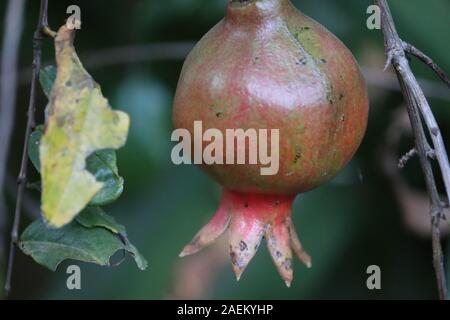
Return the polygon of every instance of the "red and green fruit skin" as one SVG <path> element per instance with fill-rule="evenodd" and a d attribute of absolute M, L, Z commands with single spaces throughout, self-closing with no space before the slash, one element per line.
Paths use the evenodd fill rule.
<path fill-rule="evenodd" d="M 215 165 L 201 166 L 223 186 L 236 191 L 261 193 L 296 194 L 310 190 L 333 178 L 352 158 L 365 133 L 368 114 L 368 98 L 365 83 L 352 54 L 336 37 L 319 24 L 299 11 L 287 0 L 262 0 L 244 7 L 239 4 L 228 6 L 227 16 L 203 37 L 188 57 L 184 65 L 175 98 L 173 120 L 175 128 L 187 128 L 193 136 L 193 123 L 197 120 L 203 122 L 203 129 L 216 128 L 225 133 L 225 129 L 280 129 L 280 168 L 275 176 L 262 176 L 258 165 Z"/>
<path fill-rule="evenodd" d="M 291 243 L 298 241 L 292 233 L 292 223 L 289 219 L 292 202 L 296 195 L 316 188 L 337 175 L 353 157 L 362 140 L 366 130 L 369 106 L 366 85 L 354 57 L 344 44 L 325 28 L 296 9 L 289 0 L 233 0 L 228 4 L 226 16 L 202 38 L 187 58 L 182 70 L 174 101 L 173 116 L 174 127 L 187 129 L 194 136 L 194 121 L 202 121 L 204 131 L 211 128 L 219 129 L 225 135 L 225 129 L 279 129 L 279 172 L 274 175 L 261 175 L 262 165 L 245 164 L 241 165 L 201 165 L 202 169 L 224 187 L 224 194 L 218 214 L 222 211 L 225 218 L 210 221 L 214 227 L 209 231 L 207 224 L 184 250 L 182 255 L 194 253 L 211 242 L 222 232 L 230 228 L 230 254 L 238 278 L 256 250 L 257 244 L 252 250 L 248 250 L 249 244 L 259 243 L 261 236 L 267 235 L 268 229 L 277 230 L 271 245 L 268 239 L 268 246 L 275 245 L 275 251 L 270 253 L 287 284 L 292 280 L 290 261 L 290 246 L 308 266 L 311 262 L 297 246 Z M 234 261 L 242 255 L 242 247 L 247 247 L 247 254 L 240 267 Z M 269 209 L 264 205 L 269 201 L 273 208 L 287 204 L 285 210 Z M 281 251 L 284 262 L 276 261 Z M 245 239 L 245 246 L 241 245 L 239 239 Z"/>

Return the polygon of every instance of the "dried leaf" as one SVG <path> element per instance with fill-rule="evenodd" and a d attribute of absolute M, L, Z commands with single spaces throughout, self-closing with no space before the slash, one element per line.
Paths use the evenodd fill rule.
<path fill-rule="evenodd" d="M 112 111 L 107 101 L 103 96 L 99 87 L 83 67 L 76 53 L 73 44 L 75 30 L 70 30 L 63 26 L 59 31 L 55 40 L 57 68 L 57 76 L 51 92 L 50 102 L 47 108 L 47 119 L 44 134 L 39 148 L 43 191 L 42 196 L 42 209 L 44 217 L 51 226 L 61 227 L 70 222 L 93 198 L 103 187 L 104 183 L 97 181 L 93 175 L 86 170 L 86 158 L 97 150 L 112 149 L 118 149 L 125 144 L 129 126 L 129 116 L 119 111 Z"/>
<path fill-rule="evenodd" d="M 116 152 L 113 150 L 103 150 L 95 152 L 86 159 L 86 169 L 95 177 L 98 182 L 104 182 L 103 187 L 90 202 L 89 205 L 94 206 L 100 206 L 108 204 L 118 199 L 123 191 L 123 186 L 124 182 L 122 177 L 118 175 L 118 170 L 116 160 Z M 43 126 L 36 126 L 36 129 L 30 136 L 28 148 L 29 157 L 35 168 L 40 172 L 39 147 L 43 132 Z M 38 191 L 42 191 L 40 187 Z"/>

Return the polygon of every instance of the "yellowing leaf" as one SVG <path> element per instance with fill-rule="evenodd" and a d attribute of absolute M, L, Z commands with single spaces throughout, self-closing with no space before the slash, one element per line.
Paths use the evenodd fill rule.
<path fill-rule="evenodd" d="M 96 150 L 109 149 L 118 149 L 124 145 L 127 137 L 129 125 L 129 116 L 121 111 L 112 111 L 107 101 L 103 96 L 99 86 L 92 78 L 83 67 L 75 51 L 73 44 L 75 30 L 70 30 L 63 26 L 58 32 L 55 42 L 57 69 L 57 76 L 51 92 L 47 113 L 46 125 L 40 146 L 40 157 L 42 181 L 42 209 L 44 217 L 52 227 L 61 227 L 70 222 L 91 200 L 103 187 L 103 183 L 96 181 L 95 177 L 86 170 L 86 158 Z"/>

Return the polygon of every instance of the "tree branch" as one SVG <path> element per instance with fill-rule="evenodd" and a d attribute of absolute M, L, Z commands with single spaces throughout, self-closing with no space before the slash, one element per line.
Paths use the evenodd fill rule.
<path fill-rule="evenodd" d="M 36 87 L 41 65 L 41 51 L 43 35 L 43 28 L 48 25 L 47 18 L 48 0 L 41 0 L 39 17 L 37 26 L 33 38 L 33 48 L 32 77 L 29 102 L 27 117 L 27 123 L 23 148 L 20 172 L 17 180 L 18 186 L 14 219 L 11 234 L 11 239 L 7 273 L 5 285 L 5 291 L 7 296 L 9 295 L 11 288 L 11 282 L 16 243 L 17 245 L 21 214 L 27 175 L 28 155 L 27 156 L 28 140 L 30 135 L 35 124 Z"/>
<path fill-rule="evenodd" d="M 425 64 L 436 73 L 443 82 L 450 88 L 450 80 L 445 73 L 431 58 L 426 55 L 421 51 L 409 43 L 403 42 L 404 50 L 409 54 L 413 55 Z"/>
<path fill-rule="evenodd" d="M 384 36 L 386 52 L 388 56 L 387 65 L 392 64 L 397 75 L 405 99 L 407 104 L 407 108 L 415 140 L 416 149 L 424 175 L 427 188 L 431 203 L 431 209 L 430 211 L 432 230 L 433 266 L 435 271 L 439 295 L 440 299 L 446 300 L 447 296 L 447 285 L 443 262 L 443 256 L 440 238 L 440 233 L 439 224 L 443 215 L 444 209 L 438 193 L 438 191 L 429 156 L 429 144 L 425 132 L 421 116 L 421 112 L 426 126 L 430 133 L 432 138 L 434 149 L 434 153 L 439 163 L 448 198 L 450 193 L 450 170 L 447 153 L 444 146 L 441 133 L 427 101 L 410 67 L 405 53 L 406 49 L 403 42 L 399 36 L 394 23 L 388 4 L 386 0 L 374 0 L 374 3 L 380 8 L 382 15 L 382 29 Z"/>
<path fill-rule="evenodd" d="M 25 4 L 24 0 L 9 0 L 5 15 L 4 34 L 2 46 L 1 59 L 0 92 L 0 135 L 3 143 L 0 144 L 0 261 L 4 261 L 4 241 L 4 237 L 7 221 L 7 208 L 3 192 L 5 184 L 6 170 L 9 150 L 15 115 L 15 110 L 18 80 L 18 61 L 20 42 L 22 32 L 23 16 Z"/>
<path fill-rule="evenodd" d="M 398 163 L 398 168 L 403 169 L 406 165 L 408 161 L 409 161 L 416 156 L 417 156 L 418 153 L 416 148 L 413 148 L 401 157 Z"/>

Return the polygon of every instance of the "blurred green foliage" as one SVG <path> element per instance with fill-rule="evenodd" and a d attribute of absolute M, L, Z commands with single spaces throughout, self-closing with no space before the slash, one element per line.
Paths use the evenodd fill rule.
<path fill-rule="evenodd" d="M 313 268 L 309 270 L 295 261 L 295 277 L 292 288 L 287 289 L 279 277 L 265 248 L 261 248 L 239 283 L 235 281 L 231 267 L 228 263 L 218 270 L 206 293 L 207 298 L 259 299 L 350 298 L 436 298 L 430 241 L 416 235 L 406 227 L 390 181 L 383 172 L 381 155 L 386 131 L 395 110 L 402 106 L 402 98 L 400 92 L 385 92 L 371 86 L 372 100 L 368 133 L 356 157 L 343 174 L 330 184 L 298 197 L 293 217 L 304 246 L 313 257 Z M 174 290 L 174 274 L 182 260 L 178 258 L 178 253 L 200 227 L 209 219 L 218 203 L 220 188 L 198 168 L 190 166 L 175 167 L 170 161 L 171 103 L 183 60 L 163 60 L 121 64 L 89 69 L 96 81 L 102 84 L 104 95 L 109 98 L 112 105 L 129 113 L 132 123 L 128 144 L 117 153 L 121 175 L 125 178 L 124 194 L 117 202 L 106 210 L 125 225 L 131 238 L 150 263 L 146 272 L 137 271 L 130 258 L 118 268 L 105 268 L 82 264 L 82 291 L 66 290 L 66 267 L 71 263 L 65 263 L 53 274 L 19 253 L 14 278 L 13 298 L 47 298 L 158 299 L 170 297 Z M 49 20 L 53 28 L 64 23 L 66 6 L 77 3 L 82 9 L 82 29 L 77 35 L 77 51 L 81 54 L 107 48 L 153 42 L 182 41 L 198 41 L 224 14 L 226 0 L 204 0 L 58 1 L 50 0 Z M 366 27 L 368 0 L 299 0 L 294 2 L 298 8 L 324 25 L 342 39 L 362 64 L 372 55 L 379 57 L 378 70 L 383 67 L 383 40 L 379 31 L 369 31 Z M 445 70 L 450 71 L 450 44 L 448 40 L 450 4 L 447 0 L 396 0 L 389 2 L 399 31 L 404 39 L 413 43 L 435 59 Z M 29 85 L 21 85 L 12 153 L 10 160 L 10 174 L 17 175 Z M 26 23 L 21 46 L 21 68 L 28 68 L 31 60 L 31 36 L 37 20 L 38 1 L 27 1 Z M 446 139 L 450 141 L 450 115 L 449 100 L 430 99 Z M 369 291 L 366 287 L 366 268 L 373 264 L 380 265 L 382 272 L 382 291 Z M 417 190 L 424 189 L 419 165 L 414 160 L 404 172 L 408 182 Z M 437 78 L 428 70 L 413 60 L 413 69 L 419 77 L 433 80 Z M 54 57 L 51 41 L 45 41 L 44 60 L 49 62 Z M 42 122 L 46 98 L 40 94 L 38 114 Z M 407 151 L 413 141 L 407 138 L 400 152 Z M 0 4 L 0 15 L 3 16 L 6 0 Z M 30 218 L 25 218 L 22 225 L 28 224 Z"/>

